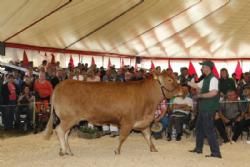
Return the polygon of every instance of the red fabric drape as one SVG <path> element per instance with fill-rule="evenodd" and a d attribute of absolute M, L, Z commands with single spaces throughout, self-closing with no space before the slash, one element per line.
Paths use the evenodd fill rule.
<path fill-rule="evenodd" d="M 55 64 L 55 57 L 53 53 L 50 55 L 52 56 L 51 60 L 51 64 Z"/>
<path fill-rule="evenodd" d="M 151 61 L 151 69 L 155 69 L 155 66 L 152 60 Z"/>
<path fill-rule="evenodd" d="M 124 61 L 122 57 L 121 63 L 121 67 L 124 67 Z"/>
<path fill-rule="evenodd" d="M 74 67 L 74 61 L 72 57 L 72 56 L 71 54 L 69 63 L 71 67 Z"/>
<path fill-rule="evenodd" d="M 168 61 L 168 68 L 171 69 L 172 69 L 170 61 L 170 58 Z"/>
<path fill-rule="evenodd" d="M 238 60 L 237 65 L 235 69 L 236 79 L 239 79 L 237 80 L 241 79 L 242 72 L 242 68 L 239 61 Z"/>
<path fill-rule="evenodd" d="M 23 56 L 23 61 L 22 59 L 23 63 L 22 61 L 22 67 L 27 67 L 25 68 L 29 67 L 29 61 L 25 50 L 24 49 Z"/>
<path fill-rule="evenodd" d="M 188 73 L 190 76 L 197 75 L 196 71 L 191 61 L 189 63 Z"/>
<path fill-rule="evenodd" d="M 108 69 L 112 66 L 110 58 L 108 59 L 108 63 L 107 67 Z"/>
<path fill-rule="evenodd" d="M 135 63 L 134 70 L 135 72 L 138 71 L 138 67 L 136 61 Z"/>
<path fill-rule="evenodd" d="M 91 66 L 96 64 L 95 63 L 94 57 L 92 57 L 91 62 Z"/>
<path fill-rule="evenodd" d="M 217 69 L 215 65 L 214 66 L 212 69 L 212 72 L 216 78 L 219 78 L 219 74 Z"/>

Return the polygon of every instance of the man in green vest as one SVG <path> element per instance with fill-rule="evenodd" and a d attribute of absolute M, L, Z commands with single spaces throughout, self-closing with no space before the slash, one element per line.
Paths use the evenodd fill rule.
<path fill-rule="evenodd" d="M 214 63 L 210 61 L 205 61 L 199 64 L 203 65 L 202 66 L 202 71 L 205 76 L 204 79 L 197 84 L 189 82 L 188 84 L 192 87 L 196 88 L 199 92 L 198 97 L 198 112 L 199 112 L 196 124 L 196 145 L 194 149 L 189 152 L 201 154 L 203 149 L 204 141 L 205 137 L 207 138 L 209 146 L 210 146 L 211 153 L 210 155 L 206 155 L 206 157 L 209 157 L 222 158 L 220 151 L 218 142 L 216 138 L 216 134 L 215 130 L 214 121 L 215 112 L 218 110 L 219 106 L 218 82 L 218 80 L 212 73 L 212 68 L 214 67 Z"/>

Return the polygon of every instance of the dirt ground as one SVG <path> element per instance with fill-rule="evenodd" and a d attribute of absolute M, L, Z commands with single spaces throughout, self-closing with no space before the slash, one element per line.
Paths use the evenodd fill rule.
<path fill-rule="evenodd" d="M 181 142 L 173 141 L 169 142 L 165 140 L 153 140 L 159 152 L 155 153 L 151 153 L 143 137 L 139 134 L 135 133 L 130 135 L 126 142 L 123 144 L 121 155 L 115 155 L 114 150 L 118 142 L 118 138 L 112 138 L 107 136 L 97 139 L 91 139 L 91 140 L 80 138 L 73 136 L 70 137 L 70 143 L 74 156 L 65 156 L 61 157 L 58 155 L 59 149 L 59 143 L 56 137 L 54 136 L 48 141 L 44 140 L 42 134 L 31 134 L 24 136 L 5 138 L 0 139 L 0 167 L 79 167 L 165 167 L 169 166 L 176 167 L 234 167 L 250 167 L 250 145 L 243 140 L 239 140 L 236 144 L 225 144 L 221 146 L 221 150 L 223 159 L 209 158 L 205 158 L 205 155 L 210 153 L 207 145 L 206 144 L 202 155 L 187 152 L 194 147 L 194 138 L 183 138 Z"/>

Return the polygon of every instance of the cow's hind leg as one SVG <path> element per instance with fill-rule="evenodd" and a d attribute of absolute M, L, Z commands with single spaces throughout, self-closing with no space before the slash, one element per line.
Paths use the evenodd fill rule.
<path fill-rule="evenodd" d="M 150 130 L 150 129 L 148 126 L 146 129 L 142 130 L 142 133 L 148 144 L 150 148 L 150 151 L 153 152 L 157 152 L 157 150 L 154 145 L 152 141 Z"/>
<path fill-rule="evenodd" d="M 62 125 L 58 125 L 55 130 L 60 143 L 61 148 L 60 149 L 59 155 L 62 156 L 66 154 L 66 149 L 65 136 L 65 132 L 61 126 Z"/>
<path fill-rule="evenodd" d="M 70 130 L 70 129 L 65 133 L 65 137 L 66 149 L 66 154 L 68 154 L 72 156 L 73 156 L 73 154 L 70 148 L 69 142 L 68 141 Z"/>
<path fill-rule="evenodd" d="M 69 146 L 68 142 L 68 138 L 71 126 L 69 126 L 69 124 L 62 121 L 61 122 L 58 126 L 57 126 L 55 130 L 56 130 L 57 135 L 60 142 L 61 148 L 59 154 L 60 156 L 67 155 L 69 150 L 69 154 L 72 155 L 72 153 Z"/>
<path fill-rule="evenodd" d="M 119 142 L 118 147 L 115 151 L 116 156 L 117 155 L 120 154 L 121 147 L 124 142 L 130 133 L 132 129 L 132 127 L 130 126 L 124 125 L 126 126 L 121 126 L 120 129 Z"/>

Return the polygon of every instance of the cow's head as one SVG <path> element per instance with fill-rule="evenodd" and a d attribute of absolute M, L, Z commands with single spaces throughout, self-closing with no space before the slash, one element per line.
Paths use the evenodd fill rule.
<path fill-rule="evenodd" d="M 165 72 L 162 73 L 158 75 L 154 75 L 154 79 L 158 81 L 161 86 L 162 91 L 165 97 L 166 98 L 170 99 L 171 98 L 174 96 L 176 96 L 180 94 L 181 92 L 181 88 L 179 84 L 177 82 L 174 77 L 169 75 Z"/>

